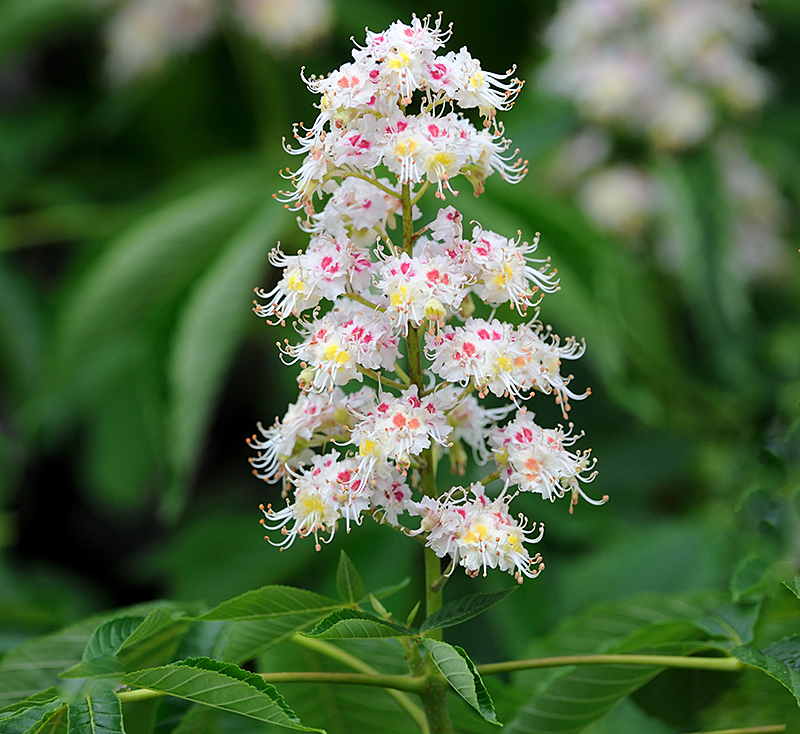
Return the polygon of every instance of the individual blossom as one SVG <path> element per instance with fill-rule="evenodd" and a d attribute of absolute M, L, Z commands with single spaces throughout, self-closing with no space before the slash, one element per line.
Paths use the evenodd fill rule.
<path fill-rule="evenodd" d="M 347 301 L 336 306 L 323 316 L 310 322 L 301 322 L 300 330 L 305 339 L 295 346 L 285 343 L 282 349 L 287 365 L 299 361 L 304 369 L 300 384 L 304 389 L 315 392 L 331 392 L 335 386 L 343 386 L 352 380 L 363 381 L 363 376 L 358 367 L 369 370 L 392 368 L 399 357 L 398 338 L 393 335 L 390 322 L 381 312 L 371 310 L 357 303 Z"/>
<path fill-rule="evenodd" d="M 465 288 L 469 277 L 450 260 L 442 257 L 411 257 L 404 253 L 398 257 L 392 256 L 386 258 L 380 269 L 376 287 L 386 298 L 385 314 L 391 321 L 396 331 L 407 333 L 408 325 L 419 326 L 425 319 L 438 320 L 456 312 L 466 294 Z"/>
<path fill-rule="evenodd" d="M 467 575 L 474 577 L 481 573 L 485 576 L 489 568 L 497 568 L 510 574 L 521 584 L 524 577 L 535 578 L 545 567 L 538 552 L 532 558 L 524 544 L 539 543 L 544 533 L 544 526 L 526 528 L 528 522 L 520 514 L 520 522 L 511 517 L 508 510 L 509 496 L 501 496 L 493 500 L 486 497 L 482 483 L 474 483 L 467 490 L 456 486 L 438 500 L 426 497 L 421 502 L 412 503 L 413 513 L 421 516 L 420 530 L 427 533 L 426 545 L 434 550 L 438 557 L 451 557 L 450 574 L 457 565 L 464 568 Z"/>
<path fill-rule="evenodd" d="M 477 224 L 466 254 L 469 264 L 476 276 L 477 284 L 473 289 L 478 297 L 493 306 L 509 302 L 524 314 L 537 292 L 552 293 L 558 289 L 558 282 L 555 278 L 555 272 L 548 273 L 549 260 L 537 260 L 529 257 L 537 250 L 539 238 L 538 232 L 532 243 L 521 242 L 521 232 L 515 240 L 481 228 Z"/>
<path fill-rule="evenodd" d="M 250 447 L 258 451 L 258 456 L 249 458 L 255 476 L 268 482 L 274 482 L 284 475 L 284 466 L 291 462 L 307 448 L 315 443 L 323 445 L 333 439 L 346 439 L 354 422 L 353 411 L 363 410 L 370 402 L 374 391 L 368 386 L 348 395 L 337 387 L 332 393 L 323 395 L 309 392 L 301 393 L 296 402 L 292 403 L 282 419 L 276 418 L 274 424 L 265 429 L 260 422 L 257 426 L 260 437 L 255 435 L 247 440 Z"/>
<path fill-rule="evenodd" d="M 363 290 L 369 281 L 372 268 L 369 252 L 357 246 L 343 233 L 335 238 L 328 234 L 322 233 L 312 238 L 307 250 L 287 257 L 277 246 L 270 254 L 270 263 L 285 268 L 280 281 L 269 293 L 257 288 L 255 293 L 261 298 L 270 300 L 265 304 L 256 304 L 255 312 L 262 317 L 283 321 L 290 315 L 298 315 L 302 312 L 318 305 L 323 298 L 331 300 L 346 292 Z"/>
<path fill-rule="evenodd" d="M 356 476 L 356 462 L 351 459 L 339 460 L 339 452 L 333 451 L 327 454 L 314 456 L 310 466 L 287 470 L 294 502 L 287 502 L 287 507 L 277 511 L 270 505 L 261 508 L 265 516 L 261 522 L 266 529 L 272 531 L 279 530 L 284 537 L 282 541 L 274 544 L 284 548 L 290 547 L 298 537 L 314 536 L 316 549 L 320 550 L 320 532 L 328 533 L 327 543 L 333 539 L 339 519 L 345 519 L 349 531 L 350 522 L 360 523 L 360 514 L 369 508 L 369 493 L 365 491 L 364 483 Z"/>
<path fill-rule="evenodd" d="M 573 452 L 568 450 L 583 436 L 574 434 L 571 424 L 566 432 L 561 425 L 554 429 L 542 428 L 535 423 L 533 413 L 520 411 L 512 421 L 502 428 L 494 429 L 489 439 L 506 486 L 515 485 L 520 491 L 538 493 L 551 502 L 567 493 L 571 495 L 570 513 L 580 496 L 592 504 L 603 504 L 608 498 L 604 497 L 599 501 L 589 498 L 580 486 L 591 481 L 597 476 L 593 470 L 595 463 L 590 450 Z"/>
<path fill-rule="evenodd" d="M 410 467 L 413 457 L 417 456 L 433 442 L 444 445 L 453 427 L 447 423 L 446 412 L 450 398 L 437 393 L 419 398 L 417 385 L 412 385 L 400 397 L 392 398 L 385 396 L 377 404 L 364 414 L 358 415 L 361 419 L 352 430 L 350 442 L 358 448 L 360 459 L 360 474 L 367 479 L 375 474 L 385 476 L 391 471 L 391 462 L 404 473 Z"/>
<path fill-rule="evenodd" d="M 387 194 L 372 183 L 356 177 L 349 177 L 337 186 L 321 211 L 314 214 L 311 219 L 302 227 L 312 233 L 322 233 L 326 232 L 335 237 L 345 235 L 359 247 L 368 247 L 374 244 L 389 228 L 394 229 L 394 218 L 400 205 L 397 195 Z M 378 182 L 388 189 L 392 184 L 385 178 Z"/>

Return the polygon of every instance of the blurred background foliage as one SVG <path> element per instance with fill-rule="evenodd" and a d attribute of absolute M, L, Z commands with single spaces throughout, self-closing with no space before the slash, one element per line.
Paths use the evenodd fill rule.
<path fill-rule="evenodd" d="M 794 0 L 773 0 L 758 7 L 769 33 L 756 59 L 773 77 L 773 93 L 761 111 L 735 123 L 736 134 L 781 196 L 779 265 L 751 278 L 731 273 L 725 264 L 733 212 L 709 145 L 652 155 L 623 136 L 621 158 L 648 162 L 669 194 L 669 210 L 655 228 L 619 236 L 591 220 L 573 194 L 552 183 L 560 152 L 582 124 L 575 108 L 536 87 L 537 71 L 546 56 L 543 34 L 557 3 L 508 2 L 495 7 L 362 0 L 334 2 L 317 33 L 286 44 L 258 37 L 243 12 L 220 3 L 193 40 L 177 39 L 181 52 L 162 57 L 112 56 L 120 4 L 82 0 L 2 0 L 0 9 L 0 654 L 32 635 L 52 630 L 98 610 L 158 598 L 214 603 L 259 585 L 284 582 L 331 594 L 338 547 L 316 554 L 308 542 L 280 555 L 263 542 L 257 506 L 278 492 L 250 477 L 245 440 L 259 419 L 268 423 L 296 398 L 295 373 L 281 365 L 274 342 L 286 335 L 251 315 L 252 290 L 278 281 L 266 255 L 279 239 L 287 252 L 305 246 L 293 216 L 271 198 L 282 185 L 277 170 L 296 163 L 279 146 L 294 121 L 313 119 L 312 101 L 297 73 L 326 73 L 344 62 L 364 31 L 440 10 L 455 27 L 453 49 L 465 44 L 487 69 L 502 71 L 515 62 L 528 84 L 506 122 L 509 136 L 529 160 L 530 175 L 515 188 L 490 178 L 485 196 L 475 200 L 466 191 L 455 201 L 466 217 L 502 232 L 543 233 L 540 247 L 558 269 L 563 289 L 543 301 L 542 318 L 559 332 L 587 338 L 588 352 L 577 368 L 576 385 L 592 385 L 592 399 L 574 405 L 572 417 L 599 459 L 596 494 L 612 497 L 601 509 L 581 503 L 573 514 L 530 497 L 526 513 L 549 526 L 543 549 L 548 570 L 489 614 L 452 632 L 478 663 L 525 654 L 563 619 L 595 602 L 646 592 L 673 594 L 728 588 L 771 593 L 755 635 L 770 639 L 799 630 L 798 604 L 778 580 L 800 572 L 797 480 L 800 388 L 800 282 L 797 265 L 800 188 L 800 83 L 796 70 L 800 7 Z M 591 731 L 664 732 L 731 725 L 752 714 L 800 725 L 792 696 L 764 676 L 661 675 Z M 382 527 L 366 525 L 338 538 L 372 588 L 412 577 L 412 583 L 390 603 L 404 616 L 420 593 L 421 549 Z M 685 254 L 680 268 L 664 268 L 655 245 L 665 228 Z M 505 578 L 469 579 L 455 576 L 447 595 L 502 589 Z M 553 406 L 533 404 L 551 423 L 559 421 Z"/>

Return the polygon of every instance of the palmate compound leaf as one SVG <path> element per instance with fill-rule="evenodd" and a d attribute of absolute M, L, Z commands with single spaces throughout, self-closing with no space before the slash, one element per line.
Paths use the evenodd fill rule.
<path fill-rule="evenodd" d="M 425 639 L 423 645 L 438 669 L 455 691 L 487 721 L 494 724 L 501 725 L 497 720 L 493 702 L 483 682 L 474 665 L 463 649 L 440 641 Z"/>
<path fill-rule="evenodd" d="M 400 626 L 371 614 L 353 609 L 339 609 L 323 619 L 311 630 L 305 634 L 310 637 L 326 639 L 367 639 L 401 637 L 409 636 L 413 633 Z"/>
<path fill-rule="evenodd" d="M 750 646 L 743 646 L 733 649 L 732 654 L 744 663 L 759 669 L 778 681 L 792 693 L 800 706 L 800 634 L 796 634 L 778 641 L 760 651 Z"/>
<path fill-rule="evenodd" d="M 354 605 L 364 598 L 365 592 L 364 586 L 359 574 L 351 560 L 344 550 L 341 549 L 336 581 L 337 591 L 341 599 L 346 603 L 350 605 Z"/>
<path fill-rule="evenodd" d="M 113 691 L 99 691 L 93 693 L 88 697 L 78 702 L 69 704 L 68 709 L 68 734 L 124 734 L 125 730 L 123 724 L 120 700 Z"/>
<path fill-rule="evenodd" d="M 494 593 L 480 593 L 461 598 L 447 604 L 424 620 L 420 628 L 421 632 L 453 626 L 479 615 L 520 587 L 516 586 L 503 591 Z"/>
<path fill-rule="evenodd" d="M 177 663 L 127 674 L 124 681 L 128 684 L 158 691 L 196 703 L 249 717 L 264 722 L 302 731 L 324 731 L 303 726 L 275 688 L 257 675 L 244 670 L 231 663 L 223 663 L 207 658 L 190 658 Z"/>

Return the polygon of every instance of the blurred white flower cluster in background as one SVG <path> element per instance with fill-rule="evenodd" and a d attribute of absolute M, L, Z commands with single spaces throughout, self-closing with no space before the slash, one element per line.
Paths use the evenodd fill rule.
<path fill-rule="evenodd" d="M 561 187 L 575 190 L 581 207 L 601 228 L 637 240 L 658 218 L 669 216 L 669 196 L 652 163 L 705 145 L 711 149 L 731 218 L 729 269 L 741 280 L 751 280 L 777 271 L 784 259 L 780 231 L 787 207 L 770 175 L 753 158 L 736 129 L 739 119 L 762 108 L 771 91 L 770 78 L 752 59 L 756 47 L 767 39 L 767 30 L 753 9 L 753 0 L 563 0 L 544 35 L 550 54 L 539 75 L 540 88 L 573 102 L 585 124 L 559 151 L 552 175 Z M 678 267 L 683 256 L 675 242 L 661 242 L 659 256 L 665 268 Z M 638 147 L 642 153 L 634 160 L 629 151 Z"/>
<path fill-rule="evenodd" d="M 222 18 L 231 17 L 243 31 L 259 39 L 273 52 L 278 54 L 307 45 L 328 33 L 332 23 L 332 10 L 329 0 L 123 0 L 119 2 L 108 0 L 115 7 L 105 30 L 106 43 L 108 51 L 105 63 L 107 76 L 112 84 L 119 86 L 158 70 L 173 56 L 195 50 L 216 31 Z"/>

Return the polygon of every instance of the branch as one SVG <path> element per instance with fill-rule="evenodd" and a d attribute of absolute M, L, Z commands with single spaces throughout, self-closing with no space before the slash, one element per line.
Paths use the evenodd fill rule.
<path fill-rule="evenodd" d="M 323 640 L 319 640 L 303 636 L 296 633 L 290 638 L 294 643 L 338 661 L 351 668 L 369 676 L 378 675 L 377 671 L 365 662 L 336 646 Z M 423 734 L 430 734 L 426 716 L 422 709 L 411 701 L 399 688 L 386 688 L 387 693 L 401 706 L 417 725 Z M 417 679 L 406 676 L 400 676 L 408 681 Z"/>
<path fill-rule="evenodd" d="M 316 683 L 331 683 L 372 686 L 415 693 L 419 692 L 425 687 L 426 677 L 414 677 L 407 675 L 385 675 L 377 673 L 366 674 L 358 673 L 324 672 L 289 672 L 259 673 L 258 675 L 267 683 L 289 683 L 293 682 Z"/>
<path fill-rule="evenodd" d="M 735 658 L 723 657 L 691 657 L 660 655 L 615 654 L 587 655 L 566 656 L 502 662 L 475 666 L 480 674 L 487 675 L 531 669 L 579 665 L 593 665 L 616 664 L 713 670 L 734 672 L 742 670 L 747 666 Z"/>

